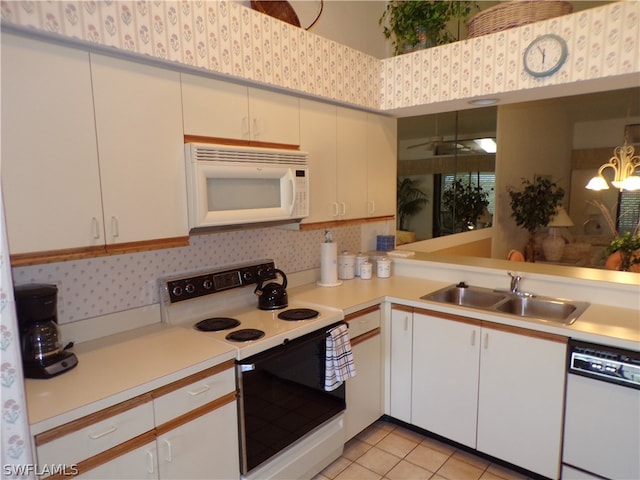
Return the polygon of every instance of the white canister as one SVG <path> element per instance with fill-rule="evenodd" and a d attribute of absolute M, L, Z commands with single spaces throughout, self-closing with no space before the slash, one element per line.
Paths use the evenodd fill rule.
<path fill-rule="evenodd" d="M 364 262 L 368 262 L 369 258 L 369 257 L 361 253 L 359 253 L 356 257 L 355 272 L 355 276 L 361 276 L 361 266 Z"/>
<path fill-rule="evenodd" d="M 372 263 L 368 262 L 369 261 L 364 261 L 360 266 L 360 278 L 364 280 L 368 280 L 372 278 L 372 273 L 373 267 Z"/>
<path fill-rule="evenodd" d="M 345 280 L 353 279 L 355 275 L 355 255 L 351 254 L 344 250 L 341 255 L 338 256 L 338 278 Z"/>
<path fill-rule="evenodd" d="M 389 278 L 391 275 L 391 260 L 386 257 L 382 257 L 377 260 L 377 278 Z"/>

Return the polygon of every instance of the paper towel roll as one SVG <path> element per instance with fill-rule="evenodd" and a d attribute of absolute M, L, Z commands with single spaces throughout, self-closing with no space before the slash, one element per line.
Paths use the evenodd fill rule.
<path fill-rule="evenodd" d="M 320 268 L 320 279 L 317 285 L 324 286 L 336 286 L 342 283 L 338 280 L 337 257 L 337 243 L 321 243 L 320 248 L 320 259 L 321 263 Z"/>

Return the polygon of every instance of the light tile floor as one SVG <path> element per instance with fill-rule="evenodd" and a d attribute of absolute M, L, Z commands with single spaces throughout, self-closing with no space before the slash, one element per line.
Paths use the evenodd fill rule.
<path fill-rule="evenodd" d="M 343 455 L 317 475 L 313 480 L 464 480 L 527 480 L 526 476 L 447 444 L 384 420 L 379 420 L 347 443 Z"/>

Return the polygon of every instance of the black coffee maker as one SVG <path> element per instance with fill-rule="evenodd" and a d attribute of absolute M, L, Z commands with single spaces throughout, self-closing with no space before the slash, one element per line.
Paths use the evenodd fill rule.
<path fill-rule="evenodd" d="M 57 322 L 57 285 L 43 284 L 29 284 L 14 287 L 18 323 L 20 334 L 22 358 L 25 378 L 49 378 L 55 376 L 71 369 L 77 365 L 78 361 L 74 354 L 63 349 Z"/>

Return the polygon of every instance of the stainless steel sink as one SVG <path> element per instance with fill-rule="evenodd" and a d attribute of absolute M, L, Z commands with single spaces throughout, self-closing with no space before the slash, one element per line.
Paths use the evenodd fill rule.
<path fill-rule="evenodd" d="M 546 297 L 510 292 L 503 292 L 481 287 L 470 286 L 462 283 L 456 285 L 452 285 L 421 297 L 422 299 L 446 304 L 473 308 L 507 314 L 518 317 L 532 318 L 544 321 L 548 321 L 568 325 L 573 324 L 590 304 L 586 302 L 580 302 L 550 297 Z"/>
<path fill-rule="evenodd" d="M 486 289 L 481 287 L 461 286 L 459 284 L 455 286 L 450 286 L 427 295 L 420 297 L 424 299 L 444 303 L 470 307 L 483 308 L 491 307 L 507 297 L 505 294 L 497 293 L 490 289 Z"/>
<path fill-rule="evenodd" d="M 589 305 L 588 303 L 571 301 L 545 297 L 526 297 L 514 296 L 495 306 L 495 310 L 501 312 L 510 314 L 521 317 L 537 318 L 542 320 L 559 322 L 565 324 L 573 324 L 578 317 Z"/>

